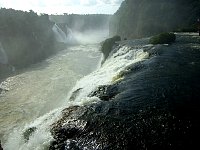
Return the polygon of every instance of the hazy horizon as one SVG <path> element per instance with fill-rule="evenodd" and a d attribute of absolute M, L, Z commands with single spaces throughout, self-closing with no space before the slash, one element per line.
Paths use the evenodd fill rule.
<path fill-rule="evenodd" d="M 62 14 L 66 13 L 71 14 L 114 14 L 120 6 L 120 5 L 123 0 L 58 0 L 54 1 L 42 0 L 25 0 L 27 1 L 21 0 L 0 0 L 0 8 L 11 8 L 17 10 L 27 11 L 32 10 L 40 14 L 40 13 L 51 14 Z"/>

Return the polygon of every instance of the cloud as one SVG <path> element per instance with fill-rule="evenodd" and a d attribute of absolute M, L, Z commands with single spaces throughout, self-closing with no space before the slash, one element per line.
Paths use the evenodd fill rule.
<path fill-rule="evenodd" d="M 105 4 L 118 5 L 120 5 L 123 0 L 96 0 L 98 3 Z"/>
<path fill-rule="evenodd" d="M 121 4 L 123 0 L 112 0 L 113 3 L 120 5 Z"/>
<path fill-rule="evenodd" d="M 80 5 L 87 6 L 92 6 L 97 4 L 97 1 L 95 0 L 80 0 Z"/>
<path fill-rule="evenodd" d="M 120 4 L 123 0 L 0 0 L 0 7 L 11 8 L 19 10 L 23 10 L 26 11 L 31 10 L 36 11 L 40 13 L 47 13 L 52 14 L 57 12 L 58 14 L 63 13 L 86 13 L 84 14 L 91 13 L 99 13 L 112 14 L 119 8 Z"/>

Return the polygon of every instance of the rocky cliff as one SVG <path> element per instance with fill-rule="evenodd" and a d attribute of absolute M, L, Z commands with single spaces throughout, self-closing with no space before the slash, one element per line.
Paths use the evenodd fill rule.
<path fill-rule="evenodd" d="M 146 0 L 125 0 L 121 5 L 118 11 L 115 13 L 110 22 L 110 36 L 119 35 L 123 38 L 138 38 L 142 37 L 149 36 L 162 32 L 171 31 L 178 28 L 189 27 L 193 26 L 199 16 L 200 12 L 200 1 L 198 0 L 150 0 L 152 1 Z"/>

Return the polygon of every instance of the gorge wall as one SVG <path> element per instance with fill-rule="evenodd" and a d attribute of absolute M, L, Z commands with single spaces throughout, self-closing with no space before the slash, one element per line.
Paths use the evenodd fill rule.
<path fill-rule="evenodd" d="M 26 12 L 10 9 L 0 8 L 0 34 L 1 54 L 0 67 L 0 78 L 4 74 L 9 72 L 14 68 L 21 69 L 30 65 L 38 62 L 42 60 L 55 53 L 59 48 L 59 43 L 55 40 L 55 36 L 52 28 L 54 24 L 53 22 L 49 21 L 49 16 L 45 14 L 39 15 L 32 11 Z M 6 63 L 4 62 L 6 57 Z"/>
<path fill-rule="evenodd" d="M 163 0 L 126 0 L 122 2 L 121 6 L 111 19 L 110 24 L 110 36 L 119 35 L 123 38 L 139 38 L 153 35 L 162 32 L 166 32 L 174 30 L 178 28 L 188 27 L 195 26 L 196 21 L 199 17 L 200 11 L 200 0 L 167 0 L 169 1 Z"/>

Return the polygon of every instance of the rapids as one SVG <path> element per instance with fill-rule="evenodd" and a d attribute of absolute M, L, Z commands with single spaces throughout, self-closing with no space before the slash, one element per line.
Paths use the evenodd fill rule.
<path fill-rule="evenodd" d="M 4 144 L 10 133 L 12 133 L 12 137 L 14 137 L 13 129 L 17 129 L 21 127 L 26 126 L 26 124 L 47 113 L 54 109 L 58 108 L 65 105 L 65 101 L 68 94 L 71 88 L 75 85 L 76 81 L 93 71 L 99 67 L 102 55 L 99 51 L 99 45 L 94 44 L 92 45 L 88 45 L 74 46 L 62 51 L 56 55 L 40 63 L 33 65 L 27 69 L 23 70 L 22 72 L 17 75 L 8 78 L 0 84 L 1 91 L 0 96 L 0 138 L 4 146 Z M 17 139 L 14 139 L 11 145 L 15 146 L 14 141 Z M 10 147 L 6 147 L 6 149 L 13 149 Z M 47 115 L 49 120 L 51 115 Z"/>
<path fill-rule="evenodd" d="M 28 124 L 25 124 L 21 127 L 15 128 L 15 130 L 10 132 L 11 134 L 6 138 L 8 139 L 4 146 L 8 150 L 15 148 L 22 150 L 30 150 L 34 149 L 41 150 L 45 148 L 48 148 L 48 144 L 53 140 L 50 130 L 52 124 L 56 122 L 62 118 L 62 110 L 63 110 L 72 106 L 83 106 L 92 104 L 100 102 L 99 98 L 95 96 L 87 96 L 99 86 L 108 84 L 112 84 L 115 80 L 116 76 L 121 72 L 125 70 L 131 65 L 144 59 L 148 58 L 148 53 L 143 51 L 144 50 L 144 46 L 136 47 L 122 46 L 116 47 L 113 55 L 112 53 L 107 61 L 100 67 L 101 61 L 102 56 L 100 52 L 94 51 L 95 47 L 82 46 L 78 47 L 73 47 L 70 52 L 65 53 L 65 51 L 47 61 L 52 61 L 52 67 L 49 68 L 53 74 L 50 77 L 49 71 L 45 71 L 49 67 L 44 67 L 44 73 L 37 69 L 35 70 L 40 72 L 34 78 L 42 85 L 38 88 L 34 88 L 34 90 L 29 92 L 29 98 L 31 103 L 28 109 L 32 109 L 32 111 L 25 110 L 24 103 L 27 101 L 22 101 L 20 109 L 21 113 L 18 114 L 24 114 L 24 112 L 29 112 L 30 115 L 34 114 L 30 119 L 25 117 L 24 121 Z M 24 141 L 24 134 L 29 130 L 33 130 L 36 129 L 33 134 L 30 135 L 27 142 Z M 31 83 L 26 83 L 29 87 L 25 88 L 26 90 L 36 86 Z M 71 59 L 64 60 L 62 63 L 62 57 L 66 57 Z M 31 81 L 32 76 L 34 72 L 33 72 L 27 81 Z M 80 79 L 74 87 L 73 85 L 77 79 Z M 62 66 L 66 66 L 66 70 L 63 71 Z M 45 75 L 41 78 L 38 76 L 42 74 Z M 52 79 L 53 80 L 53 84 L 49 84 L 49 79 L 52 83 Z M 146 45 L 145 47 L 153 47 L 150 45 Z M 84 52 L 79 50 L 84 48 Z M 47 87 L 47 89 L 43 89 L 42 87 Z M 66 92 L 71 88 L 70 92 Z M 82 76 L 88 74 L 88 75 L 83 77 Z M 65 87 L 69 85 L 69 88 Z M 24 93 L 28 92 L 22 92 L 27 97 Z M 28 106 L 29 103 L 25 104 Z M 27 120 L 30 122 L 32 123 L 28 123 Z M 55 81 L 60 81 L 55 83 Z M 38 85 L 38 82 L 35 83 Z M 9 118 L 8 116 L 5 118 Z M 92 72 L 89 74 L 87 73 Z"/>
<path fill-rule="evenodd" d="M 34 74 L 36 72 L 40 72 L 33 78 L 27 78 L 26 86 L 37 87 L 29 93 L 30 98 L 23 101 L 10 109 L 5 105 L 2 112 L 8 112 L 7 109 L 12 111 L 15 120 L 19 114 L 27 117 L 26 119 L 20 118 L 15 122 L 11 119 L 7 121 L 9 118 L 9 113 L 5 113 L 5 122 L 2 120 L 4 131 L 10 131 L 4 134 L 4 140 L 3 147 L 7 150 L 17 149 L 22 150 L 71 149 L 127 149 L 132 148 L 137 149 L 161 147 L 160 149 L 167 147 L 167 149 L 187 146 L 189 147 L 196 143 L 195 138 L 198 132 L 198 114 L 200 105 L 198 100 L 199 96 L 199 86 L 199 38 L 192 35 L 183 35 L 177 34 L 177 39 L 175 43 L 170 45 L 164 44 L 155 46 L 148 44 L 148 38 L 137 40 L 128 40 L 120 42 L 112 51 L 106 61 L 100 66 L 101 54 L 93 47 L 84 46 L 74 47 L 55 56 L 45 61 L 46 65 L 39 69 L 32 69 L 12 78 L 8 78 L 1 86 L 5 89 L 0 96 L 12 95 L 12 90 L 22 87 L 23 83 L 17 82 L 19 85 L 14 84 L 17 77 L 28 77 L 26 73 Z M 12 105 L 20 98 L 10 100 Z M 173 142 L 178 138 L 182 145 Z M 10 102 L 3 100 L 1 104 Z M 66 56 L 71 59 L 61 59 Z M 64 73 L 60 72 L 66 67 Z M 47 80 L 54 83 L 48 84 Z M 74 82 L 69 85 L 73 78 Z M 37 86 L 42 83 L 41 88 Z M 30 112 L 29 116 L 26 114 L 26 112 Z M 38 92 L 42 97 L 38 97 Z M 69 88 L 65 88 L 68 84 Z M 47 99 L 42 99 L 46 96 Z M 30 81 L 34 79 L 35 82 Z M 75 84 L 78 79 L 80 80 Z M 47 71 L 49 69 L 53 71 Z"/>

